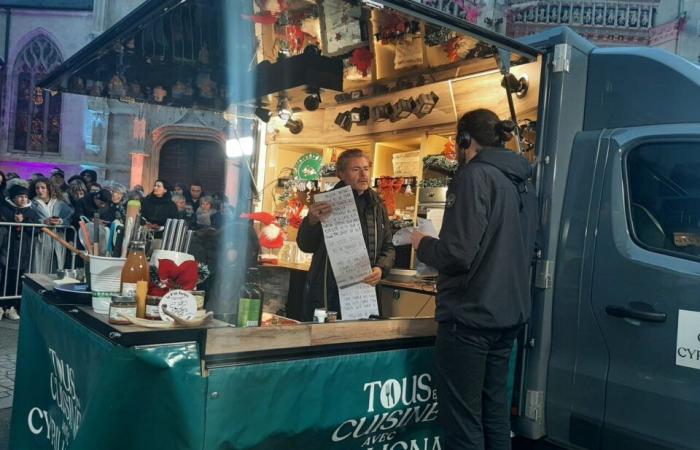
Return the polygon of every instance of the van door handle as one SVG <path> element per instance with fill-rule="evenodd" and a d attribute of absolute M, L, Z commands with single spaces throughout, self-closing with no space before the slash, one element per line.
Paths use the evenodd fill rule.
<path fill-rule="evenodd" d="M 643 321 L 661 323 L 666 321 L 666 313 L 656 311 L 648 304 L 637 302 L 633 302 L 634 307 L 628 307 L 613 305 L 607 305 L 605 309 L 606 313 L 611 316 L 621 318 L 626 318 Z"/>

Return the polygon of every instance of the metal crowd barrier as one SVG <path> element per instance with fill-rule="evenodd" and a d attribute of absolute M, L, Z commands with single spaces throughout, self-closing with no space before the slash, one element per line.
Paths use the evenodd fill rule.
<path fill-rule="evenodd" d="M 18 299 L 21 295 L 21 278 L 24 273 L 42 273 L 49 274 L 54 273 L 59 269 L 71 269 L 76 267 L 76 256 L 66 250 L 58 243 L 41 231 L 42 227 L 50 228 L 65 240 L 77 246 L 78 242 L 78 235 L 74 227 L 63 225 L 54 226 L 43 224 L 30 224 L 6 222 L 0 222 L 0 294 L 0 301 Z"/>

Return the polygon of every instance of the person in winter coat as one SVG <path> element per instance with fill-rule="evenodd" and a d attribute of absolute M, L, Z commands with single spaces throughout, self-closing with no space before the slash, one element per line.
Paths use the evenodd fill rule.
<path fill-rule="evenodd" d="M 30 195 L 32 199 L 31 206 L 37 216 L 38 222 L 51 226 L 70 224 L 74 209 L 64 202 L 61 193 L 49 179 L 39 178 L 30 186 Z M 32 273 L 51 273 L 64 267 L 65 257 L 65 248 L 44 233 L 38 233 L 39 230 L 35 230 L 35 241 L 32 259 Z M 65 236 L 65 230 L 55 230 L 60 235 Z"/>
<path fill-rule="evenodd" d="M 68 201 L 66 194 L 69 188 L 69 187 L 65 180 L 65 174 L 63 170 L 59 168 L 54 167 L 51 172 L 50 180 L 53 185 L 57 188 L 64 197 L 64 201 Z"/>
<path fill-rule="evenodd" d="M 364 242 L 357 245 L 364 244 L 367 249 L 372 267 L 372 273 L 362 281 L 375 287 L 382 278 L 389 274 L 395 260 L 395 250 L 392 243 L 392 232 L 386 209 L 378 195 L 370 189 L 370 160 L 360 149 L 349 149 L 341 154 L 337 162 L 337 174 L 341 181 L 337 183 L 334 190 L 348 185 L 352 188 L 361 224 Z M 323 308 L 337 312 L 340 319 L 343 313 L 340 307 L 338 286 L 328 257 L 321 224 L 331 213 L 331 206 L 325 202 L 318 202 L 310 206 L 308 214 L 302 222 L 297 235 L 297 243 L 300 250 L 307 253 L 313 253 L 312 263 L 307 277 L 302 315 L 305 321 L 312 321 L 314 308 Z"/>
<path fill-rule="evenodd" d="M 10 226 L 1 226 L 0 231 L 0 263 L 7 272 L 7 282 L 3 290 L 3 295 L 17 295 L 21 293 L 21 277 L 29 268 L 32 239 L 32 227 Z M 39 222 L 37 214 L 31 207 L 31 203 L 29 199 L 29 189 L 27 183 L 19 178 L 16 182 L 8 183 L 5 201 L 0 207 L 0 221 L 9 223 L 22 224 L 30 224 Z"/>
<path fill-rule="evenodd" d="M 196 225 L 198 229 L 207 228 L 219 229 L 222 224 L 222 216 L 214 205 L 214 201 L 212 197 L 207 195 L 201 198 L 201 204 L 196 213 Z"/>
<path fill-rule="evenodd" d="M 167 182 L 159 179 L 155 181 L 152 192 L 143 200 L 141 212 L 143 218 L 149 222 L 151 228 L 158 228 L 165 225 L 168 218 L 173 219 L 178 217 L 177 208 L 172 201 Z"/>
<path fill-rule="evenodd" d="M 88 169 L 86 169 L 80 172 L 80 176 L 83 181 L 89 190 L 90 189 L 92 185 L 97 183 L 97 175 L 96 171 Z"/>
<path fill-rule="evenodd" d="M 98 210 L 102 221 L 110 223 L 118 219 L 121 223 L 125 223 L 126 210 L 125 205 L 126 188 L 121 185 L 114 185 L 109 189 L 105 189 L 105 191 L 109 192 L 109 201 Z"/>
<path fill-rule="evenodd" d="M 4 200 L 4 194 L 8 180 L 5 174 L 1 169 L 0 172 L 0 203 L 3 198 Z"/>
<path fill-rule="evenodd" d="M 533 187 L 530 182 L 531 168 L 525 157 L 502 147 L 511 136 L 516 124 L 501 120 L 492 111 L 481 109 L 469 112 L 462 116 L 457 126 L 458 169 L 448 189 L 445 212 L 439 238 L 431 238 L 414 231 L 412 241 L 418 260 L 438 269 L 436 320 L 438 324 L 436 343 L 437 389 L 440 407 L 439 418 L 445 434 L 444 449 L 510 449 L 510 427 L 507 392 L 508 364 L 514 341 L 521 327 L 530 318 L 530 270 L 534 252 L 537 217 L 537 205 Z"/>
<path fill-rule="evenodd" d="M 192 211 L 188 211 L 187 206 L 186 199 L 183 194 L 174 194 L 171 196 L 173 202 L 176 206 L 178 213 L 177 219 L 185 220 L 188 228 L 194 228 L 195 222 L 195 215 Z"/>

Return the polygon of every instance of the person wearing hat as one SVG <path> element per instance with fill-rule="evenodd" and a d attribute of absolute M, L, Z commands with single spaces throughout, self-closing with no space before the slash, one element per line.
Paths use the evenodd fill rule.
<path fill-rule="evenodd" d="M 21 275 L 29 269 L 31 242 L 32 244 L 32 227 L 21 227 L 20 224 L 38 223 L 38 216 L 31 206 L 29 198 L 29 187 L 26 181 L 19 179 L 15 179 L 8 182 L 5 201 L 0 207 L 0 221 L 19 224 L 17 226 L 6 226 L 0 227 L 0 264 L 8 264 L 2 269 L 7 271 L 7 283 L 4 287 L 3 294 L 9 296 L 21 294 Z M 12 306 L 19 307 L 18 303 Z"/>
<path fill-rule="evenodd" d="M 89 190 L 91 185 L 97 182 L 97 175 L 96 171 L 88 169 L 84 170 L 80 172 L 80 177 L 81 177 L 88 188 Z"/>
<path fill-rule="evenodd" d="M 126 189 L 123 185 L 115 184 L 109 188 L 111 189 L 103 189 L 104 191 L 108 191 L 110 194 L 110 198 L 106 205 L 99 209 L 100 219 L 106 222 L 113 222 L 114 220 L 118 220 L 124 223 L 126 214 L 125 209 L 125 201 Z"/>
<path fill-rule="evenodd" d="M 65 172 L 61 169 L 57 167 L 54 167 L 51 172 L 50 180 L 52 184 L 64 194 L 68 191 L 69 187 L 65 180 Z"/>

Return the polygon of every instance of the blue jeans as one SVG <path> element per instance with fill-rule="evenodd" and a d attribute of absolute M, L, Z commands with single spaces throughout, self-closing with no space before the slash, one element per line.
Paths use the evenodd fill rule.
<path fill-rule="evenodd" d="M 472 329 L 453 323 L 441 323 L 438 328 L 436 343 L 436 357 L 439 410 L 439 420 L 443 428 L 445 440 L 443 448 L 447 450 L 510 450 L 510 421 L 509 402 L 507 396 L 507 385 L 509 361 L 514 340 L 520 331 L 520 327 L 498 330 L 486 330 Z"/>

